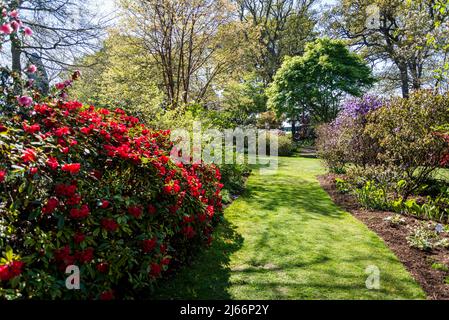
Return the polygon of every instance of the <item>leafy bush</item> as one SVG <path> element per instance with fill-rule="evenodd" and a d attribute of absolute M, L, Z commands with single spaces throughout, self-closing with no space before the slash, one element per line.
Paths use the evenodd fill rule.
<path fill-rule="evenodd" d="M 221 181 L 224 185 L 224 189 L 228 191 L 230 194 L 234 195 L 243 192 L 245 185 L 246 178 L 251 174 L 251 168 L 246 164 L 224 164 L 220 166 L 220 170 L 222 177 Z"/>
<path fill-rule="evenodd" d="M 386 190 L 382 188 L 377 185 L 372 181 L 368 181 L 363 187 L 357 188 L 355 190 L 355 194 L 358 200 L 362 206 L 368 209 L 388 210 L 389 206 L 388 194 L 387 194 Z"/>
<path fill-rule="evenodd" d="M 367 115 L 371 112 L 381 107 L 384 102 L 376 97 L 368 96 L 361 98 L 348 100 L 343 107 L 341 113 L 334 122 L 320 126 L 317 130 L 318 137 L 317 142 L 318 154 L 332 172 L 338 173 L 346 171 L 344 169 L 348 163 L 358 166 L 364 167 L 375 162 L 378 147 L 374 140 L 364 133 L 365 128 L 367 121 Z"/>
<path fill-rule="evenodd" d="M 295 150 L 295 147 L 293 142 L 291 138 L 285 135 L 280 135 L 278 138 L 278 155 L 281 156 L 292 156 Z"/>
<path fill-rule="evenodd" d="M 365 132 L 369 136 L 376 141 L 380 148 L 376 158 L 383 166 L 388 167 L 402 178 L 397 180 L 404 180 L 408 183 L 401 193 L 405 199 L 418 189 L 435 171 L 440 165 L 445 152 L 447 148 L 447 144 L 436 136 L 433 128 L 448 122 L 449 118 L 449 94 L 439 95 L 429 91 L 415 92 L 409 99 L 394 99 L 387 105 L 369 114 Z"/>
<path fill-rule="evenodd" d="M 331 172 L 335 173 L 340 174 L 345 172 L 346 160 L 346 151 L 344 146 L 339 139 L 341 138 L 339 128 L 333 123 L 331 124 L 324 124 L 317 127 L 317 138 L 316 142 L 317 152 L 318 156 L 323 160 L 326 166 Z"/>
<path fill-rule="evenodd" d="M 449 247 L 449 242 L 447 238 L 443 238 L 436 232 L 425 225 L 420 225 L 414 228 L 413 228 L 410 234 L 407 238 L 407 241 L 410 246 L 424 251 L 429 251 L 438 247 L 445 248 Z"/>
<path fill-rule="evenodd" d="M 131 297 L 141 290 L 146 290 L 170 268 L 183 263 L 195 252 L 195 248 L 211 241 L 213 226 L 219 220 L 222 206 L 219 193 L 222 187 L 220 171 L 213 166 L 175 164 L 169 157 L 171 145 L 168 138 L 169 132 L 147 130 L 136 118 L 127 116 L 120 108 L 113 112 L 84 106 L 77 102 L 62 102 L 37 104 L 32 108 L 22 110 L 24 117 L 1 116 L 0 121 L 0 170 L 1 174 L 0 187 L 0 248 L 13 248 L 14 257 L 7 253 L 0 278 L 1 282 L 0 295 L 47 298 L 101 298 L 114 296 L 122 298 Z M 78 291 L 64 290 L 65 268 L 69 265 L 79 265 L 82 276 L 82 289 Z M 25 264 L 20 266 L 20 276 L 9 279 L 12 266 L 18 261 Z"/>

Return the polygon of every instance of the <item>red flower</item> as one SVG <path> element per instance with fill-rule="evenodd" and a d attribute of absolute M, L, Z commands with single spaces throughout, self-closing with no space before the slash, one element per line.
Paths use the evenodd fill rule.
<path fill-rule="evenodd" d="M 190 216 L 184 216 L 183 219 L 184 223 L 192 223 L 194 221 L 194 217 Z"/>
<path fill-rule="evenodd" d="M 182 188 L 178 185 L 180 184 L 174 184 L 173 186 L 173 190 L 175 193 L 179 193 L 181 189 Z"/>
<path fill-rule="evenodd" d="M 132 216 L 138 219 L 142 216 L 143 211 L 141 207 L 138 206 L 128 207 L 128 213 Z"/>
<path fill-rule="evenodd" d="M 7 127 L 3 126 L 5 125 L 0 124 L 0 133 L 6 132 L 8 130 Z"/>
<path fill-rule="evenodd" d="M 183 233 L 186 237 L 190 239 L 194 237 L 195 236 L 195 232 L 193 228 L 194 227 L 188 226 L 183 228 Z"/>
<path fill-rule="evenodd" d="M 143 251 L 144 253 L 148 253 L 152 251 L 156 246 L 157 242 L 157 238 L 154 238 L 150 240 L 144 240 L 143 243 Z"/>
<path fill-rule="evenodd" d="M 78 261 L 81 263 L 88 263 L 92 261 L 93 259 L 94 249 L 92 248 L 87 248 L 87 249 L 83 251 L 77 252 L 76 256 Z"/>
<path fill-rule="evenodd" d="M 0 281 L 7 281 L 12 279 L 20 275 L 24 266 L 24 263 L 16 260 L 6 265 L 0 265 Z"/>
<path fill-rule="evenodd" d="M 154 262 L 151 266 L 150 273 L 152 276 L 156 277 L 160 276 L 162 270 L 160 265 L 155 263 Z"/>
<path fill-rule="evenodd" d="M 33 175 L 37 174 L 38 172 L 38 168 L 34 167 L 30 168 L 30 174 Z"/>
<path fill-rule="evenodd" d="M 171 260 L 169 258 L 165 258 L 160 262 L 164 265 L 169 265 Z"/>
<path fill-rule="evenodd" d="M 75 206 L 80 204 L 82 200 L 82 199 L 81 195 L 77 194 L 74 195 L 67 200 L 66 203 L 68 205 Z"/>
<path fill-rule="evenodd" d="M 34 149 L 29 148 L 29 149 L 24 150 L 23 154 L 22 155 L 22 159 L 25 163 L 34 162 L 36 161 L 36 153 Z"/>
<path fill-rule="evenodd" d="M 49 156 L 51 157 L 48 157 L 48 159 L 46 163 L 49 168 L 50 166 L 50 169 L 55 170 L 59 167 L 59 162 L 58 164 L 57 158 L 53 157 Z"/>
<path fill-rule="evenodd" d="M 23 127 L 24 131 L 30 134 L 34 134 L 40 131 L 41 129 L 39 124 L 36 124 L 29 126 L 25 123 L 24 122 Z"/>
<path fill-rule="evenodd" d="M 104 301 L 108 301 L 113 300 L 115 299 L 114 292 L 115 291 L 109 290 L 111 291 L 106 291 L 102 293 L 101 292 L 100 299 L 100 300 Z"/>
<path fill-rule="evenodd" d="M 153 215 L 157 213 L 157 210 L 155 206 L 151 205 L 150 206 L 149 204 L 148 209 L 149 214 Z"/>
<path fill-rule="evenodd" d="M 101 222 L 102 227 L 106 230 L 111 232 L 115 232 L 118 228 L 119 226 L 118 224 L 115 220 L 111 219 L 103 219 Z"/>
<path fill-rule="evenodd" d="M 70 128 L 68 127 L 62 127 L 55 130 L 55 134 L 58 138 L 59 137 L 65 136 L 70 134 Z"/>
<path fill-rule="evenodd" d="M 68 172 L 70 172 L 72 174 L 78 174 L 80 172 L 81 166 L 79 163 L 74 163 L 72 164 L 66 164 L 62 166 L 62 170 Z"/>
<path fill-rule="evenodd" d="M 171 185 L 167 185 L 163 187 L 163 191 L 167 194 L 170 194 L 172 191 L 172 187 Z"/>
<path fill-rule="evenodd" d="M 84 242 L 86 237 L 84 234 L 80 233 L 76 233 L 74 236 L 74 241 L 76 244 L 80 244 Z"/>
<path fill-rule="evenodd" d="M 215 211 L 213 206 L 208 206 L 206 210 L 208 215 L 212 218 L 214 215 L 214 211 Z"/>
<path fill-rule="evenodd" d="M 0 170 L 0 183 L 4 181 L 5 180 L 6 172 L 4 170 Z"/>
<path fill-rule="evenodd" d="M 80 209 L 75 208 L 70 211 L 70 217 L 74 219 L 83 219 L 88 217 L 90 213 L 90 210 L 88 206 L 87 205 L 83 205 Z"/>
<path fill-rule="evenodd" d="M 56 198 L 50 198 L 47 203 L 42 209 L 42 213 L 47 214 L 52 214 L 58 206 L 59 204 L 59 200 Z"/>
<path fill-rule="evenodd" d="M 110 203 L 109 201 L 105 200 L 103 200 L 101 204 L 101 208 L 103 209 L 107 209 L 109 207 Z"/>
<path fill-rule="evenodd" d="M 109 268 L 109 265 L 107 263 L 101 262 L 103 263 L 98 263 L 96 266 L 97 271 L 101 272 L 99 273 L 104 273 L 104 274 L 108 272 Z"/>

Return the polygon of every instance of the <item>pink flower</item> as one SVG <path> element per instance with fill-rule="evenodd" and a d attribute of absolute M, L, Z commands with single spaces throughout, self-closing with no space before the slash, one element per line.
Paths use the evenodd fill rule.
<path fill-rule="evenodd" d="M 56 89 L 61 90 L 65 89 L 66 86 L 65 83 L 58 83 L 55 85 Z"/>
<path fill-rule="evenodd" d="M 33 103 L 33 99 L 30 97 L 26 96 L 22 96 L 17 99 L 17 100 L 20 106 L 29 107 Z"/>
<path fill-rule="evenodd" d="M 38 68 L 34 65 L 30 65 L 28 68 L 28 73 L 34 74 L 35 72 L 36 74 L 37 69 Z"/>
<path fill-rule="evenodd" d="M 25 27 L 24 30 L 25 35 L 30 36 L 33 34 L 33 30 L 32 32 L 31 28 L 27 27 Z"/>
<path fill-rule="evenodd" d="M 11 22 L 11 26 L 14 31 L 17 32 L 20 27 L 20 23 L 16 21 L 12 21 L 14 22 Z"/>
<path fill-rule="evenodd" d="M 10 17 L 14 18 L 18 18 L 19 15 L 17 10 L 14 10 L 10 12 L 9 15 Z"/>
<path fill-rule="evenodd" d="M 7 23 L 3 24 L 0 28 L 0 32 L 7 35 L 11 34 L 13 31 L 13 27 L 12 29 L 11 25 L 12 24 Z"/>

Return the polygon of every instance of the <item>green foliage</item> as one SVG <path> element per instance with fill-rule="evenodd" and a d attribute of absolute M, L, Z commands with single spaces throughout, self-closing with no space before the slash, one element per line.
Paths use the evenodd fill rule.
<path fill-rule="evenodd" d="M 395 215 L 390 216 L 384 219 L 393 227 L 397 227 L 401 225 L 405 225 L 406 223 L 405 217 L 404 219 L 403 216 L 399 214 L 395 214 Z"/>
<path fill-rule="evenodd" d="M 359 55 L 350 52 L 343 42 L 324 38 L 307 45 L 304 55 L 286 58 L 281 67 L 276 74 L 273 82 L 267 92 L 269 99 L 268 103 L 270 108 L 276 111 L 278 115 L 286 115 L 291 119 L 297 119 L 301 113 L 310 114 L 316 123 L 328 122 L 336 118 L 339 108 L 339 103 L 344 95 L 360 96 L 364 90 L 374 83 L 370 69 Z"/>
<path fill-rule="evenodd" d="M 368 115 L 368 123 L 365 129 L 365 133 L 375 140 L 380 147 L 376 157 L 381 164 L 390 168 L 392 172 L 401 177 L 395 181 L 404 180 L 408 182 L 401 192 L 404 199 L 420 187 L 435 171 L 439 167 L 447 146 L 445 142 L 437 137 L 434 133 L 434 128 L 449 121 L 449 94 L 438 95 L 428 91 L 415 92 L 409 99 L 394 99 L 386 106 L 382 107 Z"/>
<path fill-rule="evenodd" d="M 389 204 L 388 196 L 386 190 L 376 185 L 374 181 L 368 181 L 361 187 L 355 189 L 355 194 L 358 200 L 362 206 L 368 209 L 387 210 L 389 207 L 388 202 Z"/>
<path fill-rule="evenodd" d="M 79 82 L 75 83 L 70 95 L 84 103 L 106 108 L 114 108 L 119 107 L 140 118 L 144 122 L 157 128 L 155 118 L 163 114 L 162 106 L 164 95 L 158 88 L 158 72 L 154 65 L 152 56 L 145 50 L 137 38 L 133 38 L 112 33 L 105 41 L 102 50 L 91 55 L 84 56 L 80 63 L 89 67 L 82 68 L 83 76 Z"/>
<path fill-rule="evenodd" d="M 447 272 L 449 271 L 449 267 L 445 264 L 444 263 L 440 263 L 436 262 L 438 263 L 433 263 L 431 267 L 433 268 L 431 269 Z"/>
<path fill-rule="evenodd" d="M 428 226 L 424 224 L 422 224 L 413 228 L 410 234 L 407 238 L 407 241 L 410 246 L 417 249 L 425 251 L 430 251 L 436 248 L 445 248 L 449 247 L 449 239 L 441 237 L 438 233 L 433 230 Z"/>
<path fill-rule="evenodd" d="M 295 150 L 295 146 L 291 138 L 285 135 L 279 135 L 278 138 L 278 155 L 281 156 L 292 156 Z"/>
<path fill-rule="evenodd" d="M 345 194 L 349 193 L 351 190 L 351 185 L 345 180 L 340 178 L 336 178 L 335 180 L 336 186 L 337 189 L 340 193 Z"/>

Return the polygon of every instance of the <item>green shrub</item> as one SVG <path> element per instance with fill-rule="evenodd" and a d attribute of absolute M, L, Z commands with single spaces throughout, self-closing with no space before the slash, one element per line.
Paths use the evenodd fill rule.
<path fill-rule="evenodd" d="M 389 204 L 388 195 L 385 189 L 381 188 L 372 181 L 367 181 L 364 186 L 355 189 L 355 194 L 358 200 L 362 206 L 368 209 L 383 210 L 389 210 Z"/>
<path fill-rule="evenodd" d="M 412 229 L 410 234 L 407 238 L 407 241 L 410 246 L 424 251 L 429 251 L 436 248 L 449 248 L 449 240 L 440 236 L 434 229 L 424 224 L 420 225 Z"/>
<path fill-rule="evenodd" d="M 278 138 L 278 155 L 281 156 L 292 156 L 294 152 L 295 148 L 294 144 L 291 138 L 285 135 L 280 135 Z"/>
<path fill-rule="evenodd" d="M 421 91 L 413 94 L 407 99 L 398 98 L 393 100 L 387 105 L 382 107 L 368 115 L 368 122 L 365 129 L 365 133 L 375 140 L 380 147 L 376 159 L 385 167 L 391 168 L 391 172 L 400 177 L 394 180 L 405 180 L 407 184 L 400 193 L 405 199 L 419 189 L 440 165 L 443 156 L 447 148 L 447 144 L 434 134 L 434 128 L 449 121 L 449 94 L 439 95 L 429 91 Z"/>

